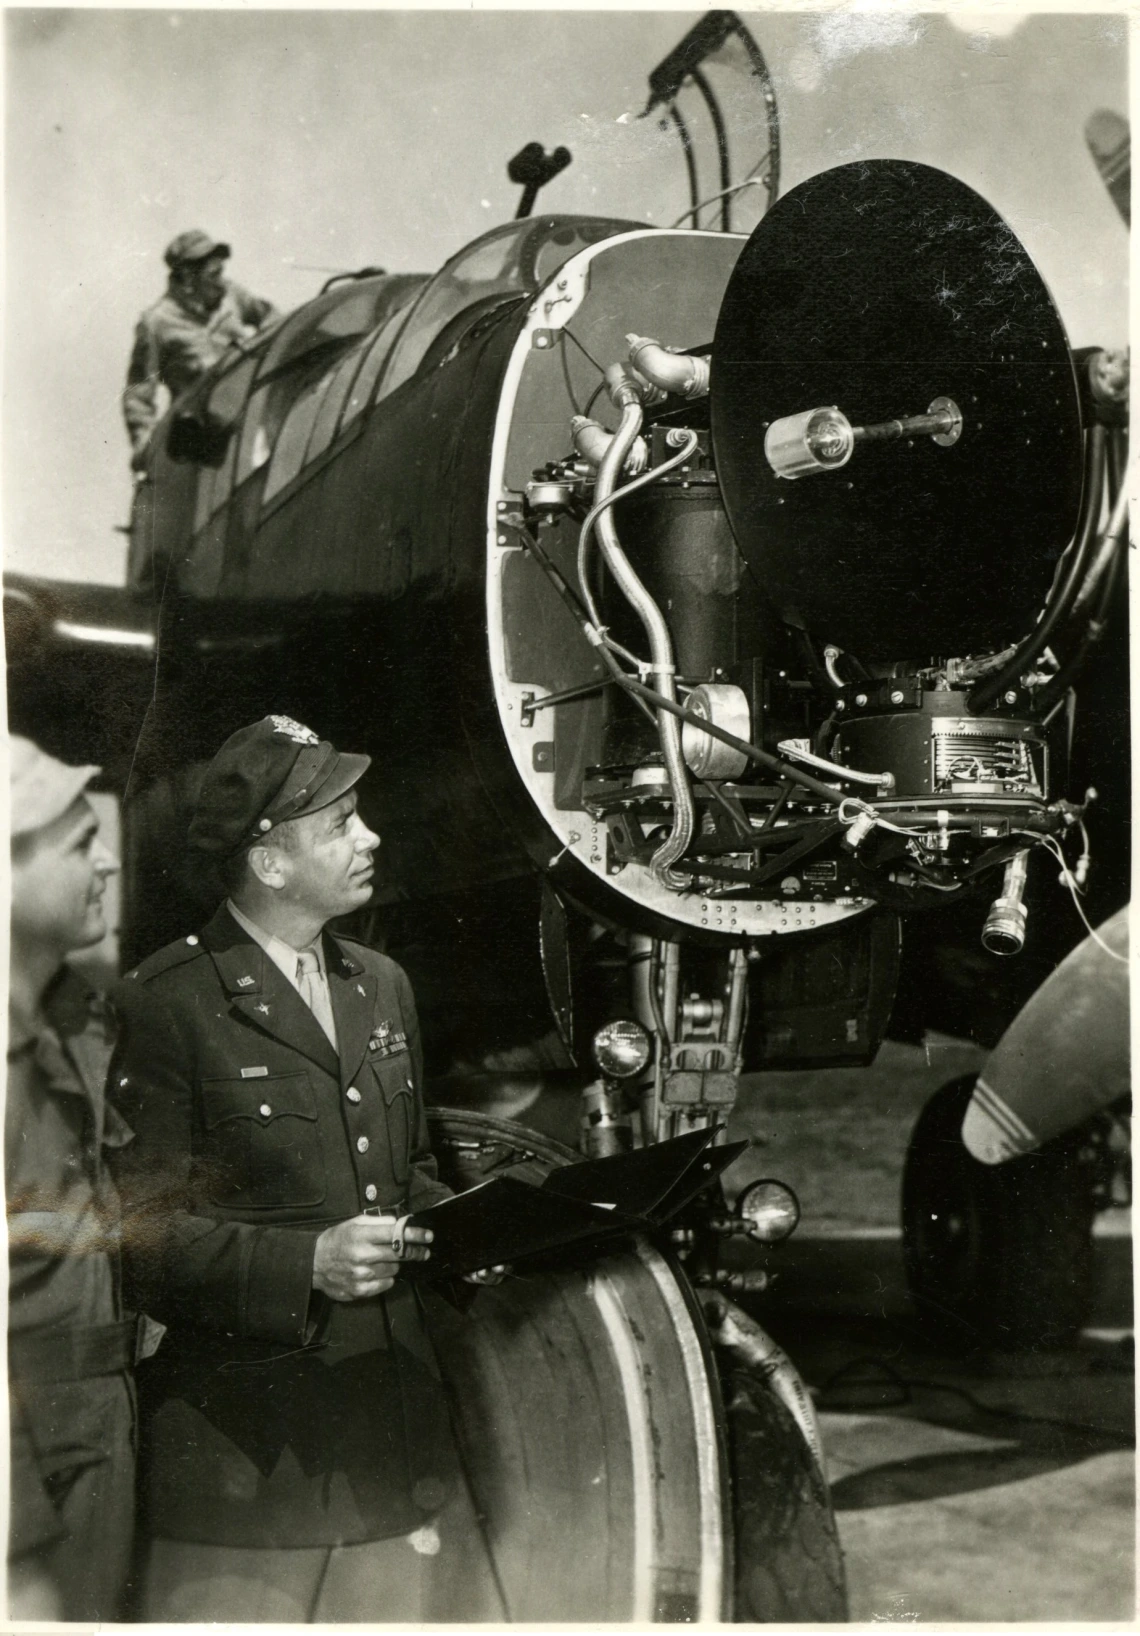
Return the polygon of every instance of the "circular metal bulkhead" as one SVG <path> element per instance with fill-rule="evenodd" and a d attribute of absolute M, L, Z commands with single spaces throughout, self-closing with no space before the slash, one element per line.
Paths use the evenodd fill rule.
<path fill-rule="evenodd" d="M 1047 288 L 1011 229 L 975 191 L 937 169 L 911 162 L 882 160 L 846 165 L 812 178 L 788 194 L 762 219 L 737 263 L 720 309 L 712 353 L 711 416 L 717 470 L 736 541 L 784 616 L 866 659 L 920 659 L 997 647 L 1018 638 L 1032 622 L 1076 525 L 1081 493 L 1081 428 L 1076 383 L 1066 334 Z M 781 478 L 765 456 L 765 433 L 777 421 L 833 405 L 856 428 L 927 414 L 941 398 L 961 410 L 962 428 L 952 441 L 925 433 L 859 442 L 842 466 Z"/>

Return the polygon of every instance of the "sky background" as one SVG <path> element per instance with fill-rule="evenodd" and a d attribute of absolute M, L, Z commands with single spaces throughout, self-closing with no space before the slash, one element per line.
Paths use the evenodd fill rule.
<path fill-rule="evenodd" d="M 570 147 L 574 163 L 541 195 L 544 210 L 612 214 L 667 225 L 686 202 L 679 144 L 651 118 L 640 121 L 648 73 L 696 19 L 694 12 L 59 10 L 6 12 L 6 210 L 3 510 L 5 561 L 10 568 L 57 577 L 122 582 L 130 486 L 119 398 L 136 317 L 164 288 L 163 246 L 181 229 L 198 225 L 233 243 L 232 275 L 286 310 L 315 294 L 329 272 L 377 263 L 392 271 L 431 271 L 473 237 L 513 215 L 519 191 L 506 180 L 505 161 L 527 141 Z M 979 190 L 1008 219 L 1050 286 L 1074 345 L 1127 343 L 1127 236 L 1084 147 L 1083 124 L 1097 107 L 1128 113 L 1126 20 L 1118 14 L 1035 14 L 1027 17 L 835 12 L 745 12 L 776 85 L 783 152 L 781 193 L 825 167 L 863 157 L 902 157 L 941 166 Z"/>

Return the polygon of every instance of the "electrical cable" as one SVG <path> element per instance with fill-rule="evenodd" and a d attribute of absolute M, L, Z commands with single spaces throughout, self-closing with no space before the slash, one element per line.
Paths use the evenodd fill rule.
<path fill-rule="evenodd" d="M 641 684 L 621 671 L 613 662 L 622 687 L 633 694 L 643 698 L 653 706 L 697 727 L 705 734 L 727 744 L 758 764 L 777 773 L 783 780 L 806 789 L 832 806 L 837 806 L 843 797 L 836 789 L 776 756 L 717 726 L 707 719 L 696 715 Z"/>
<path fill-rule="evenodd" d="M 822 1400 L 844 1376 L 859 1368 L 871 1367 L 881 1373 L 898 1394 L 894 1402 L 879 1406 L 885 1408 L 903 1407 L 913 1403 L 913 1393 L 917 1390 L 940 1393 L 959 1398 L 978 1414 L 1021 1423 L 1049 1426 L 1088 1434 L 1114 1442 L 1119 1441 L 1112 1432 L 1088 1423 L 990 1405 L 965 1387 L 921 1377 L 903 1376 L 888 1360 L 871 1355 L 850 1360 L 835 1370 L 812 1394 L 817 1407 L 824 1413 L 860 1412 L 840 1404 L 826 1403 Z M 1017 1378 L 1052 1378 L 1047 1376 Z M 867 1405 L 861 1405 L 863 1412 L 867 1412 Z"/>
<path fill-rule="evenodd" d="M 981 714 L 994 703 L 1008 687 L 1018 685 L 1022 675 L 1046 647 L 1054 633 L 1068 616 L 1084 579 L 1095 542 L 1103 497 L 1106 451 L 1104 427 L 1096 425 L 1089 435 L 1082 513 L 1074 539 L 1069 548 L 1068 566 L 1059 581 L 1055 581 L 1037 624 L 1018 645 L 1008 663 L 998 672 L 973 689 L 966 702 L 967 711 L 972 715 Z"/>
<path fill-rule="evenodd" d="M 591 626 L 587 611 L 575 592 L 534 535 L 525 532 L 527 546 L 541 566 L 564 604 L 584 630 Z M 607 640 L 605 646 L 598 649 L 600 655 L 618 675 L 624 675 L 606 650 L 612 647 L 625 654 L 625 650 Z M 648 720 L 656 727 L 656 715 L 643 701 L 637 700 L 638 705 Z M 632 663 L 639 663 L 634 656 L 628 655 Z"/>
<path fill-rule="evenodd" d="M 1127 536 L 1122 534 L 1115 544 L 1115 548 L 1107 564 L 1097 604 L 1072 652 L 1065 660 L 1035 702 L 1037 708 L 1045 712 L 1044 720 L 1047 725 L 1053 714 L 1061 707 L 1075 677 L 1082 668 L 1090 652 L 1105 636 L 1112 604 L 1127 553 Z"/>
<path fill-rule="evenodd" d="M 1129 962 L 1128 957 L 1119 954 L 1105 943 L 1091 924 L 1080 901 L 1080 890 L 1059 844 L 1053 836 L 1044 836 L 1040 841 L 1060 865 L 1062 882 L 1068 887 L 1073 903 L 1089 936 L 1111 958 L 1127 966 Z"/>

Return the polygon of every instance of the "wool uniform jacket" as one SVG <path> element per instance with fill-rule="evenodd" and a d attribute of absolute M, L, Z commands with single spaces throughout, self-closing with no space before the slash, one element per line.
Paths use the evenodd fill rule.
<path fill-rule="evenodd" d="M 110 1094 L 136 1134 L 118 1168 L 126 1268 L 139 1306 L 169 1328 L 158 1354 L 138 1372 L 144 1417 L 144 1482 L 146 1525 L 158 1537 L 237 1546 L 294 1547 L 357 1542 L 413 1531 L 436 1512 L 449 1496 L 456 1468 L 446 1409 L 416 1294 L 400 1280 L 389 1294 L 356 1303 L 334 1303 L 311 1288 L 315 1243 L 324 1228 L 373 1208 L 403 1213 L 446 1197 L 428 1147 L 418 1026 L 408 978 L 392 960 L 353 940 L 324 933 L 324 953 L 340 1055 L 295 989 L 223 907 L 201 933 L 165 947 L 122 980 L 114 993 L 122 1030 L 110 1077 Z"/>

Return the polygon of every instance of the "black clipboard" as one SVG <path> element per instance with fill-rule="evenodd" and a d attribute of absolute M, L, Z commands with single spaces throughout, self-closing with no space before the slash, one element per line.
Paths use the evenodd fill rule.
<path fill-rule="evenodd" d="M 403 1272 L 412 1276 L 443 1279 L 503 1264 L 515 1265 L 559 1249 L 601 1243 L 615 1236 L 658 1228 L 714 1179 L 748 1146 L 744 1142 L 712 1147 L 716 1132 L 705 1129 L 641 1149 L 557 1168 L 538 1187 L 511 1175 L 501 1175 L 408 1217 L 411 1225 L 430 1228 L 433 1234 L 430 1260 L 406 1263 Z"/>

